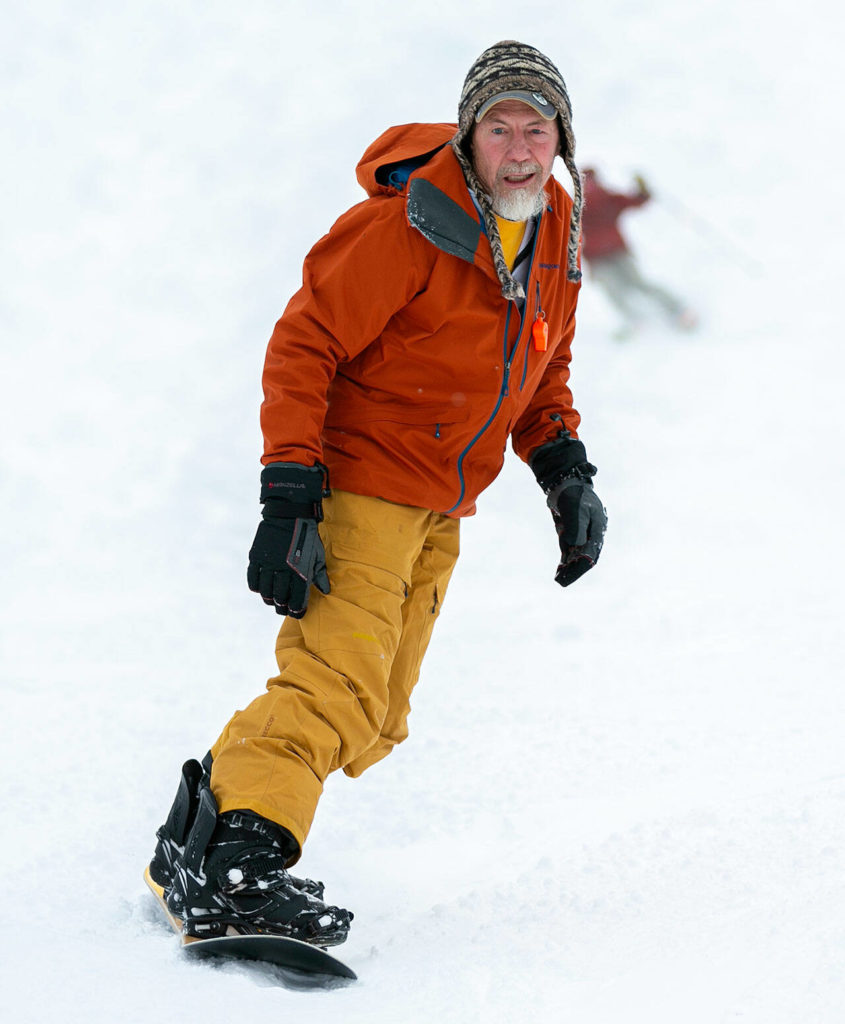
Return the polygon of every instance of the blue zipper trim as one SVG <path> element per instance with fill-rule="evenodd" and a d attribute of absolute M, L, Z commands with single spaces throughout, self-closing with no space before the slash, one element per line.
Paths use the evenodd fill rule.
<path fill-rule="evenodd" d="M 509 393 L 510 371 L 524 332 L 528 299 L 526 295 L 519 332 L 509 355 L 507 347 L 509 328 L 512 311 L 516 306 L 515 300 L 509 301 L 503 341 L 504 369 L 502 383 L 496 405 L 485 423 L 467 445 L 458 458 L 457 469 L 460 485 L 460 492 L 458 500 L 445 514 L 453 513 L 462 503 L 465 492 L 465 479 L 463 473 L 463 465 L 465 457 L 488 429 L 496 417 L 504 399 Z M 542 211 L 539 216 L 532 244 L 527 281 L 530 282 L 542 218 Z M 522 390 L 527 375 L 528 345 L 526 345 L 522 378 L 519 389 Z"/>
<path fill-rule="evenodd" d="M 505 363 L 502 383 L 496 405 L 485 423 L 471 440 L 458 458 L 457 469 L 460 485 L 460 492 L 457 503 L 444 514 L 449 514 L 457 509 L 463 500 L 465 492 L 465 481 L 462 468 L 465 457 L 487 430 L 495 418 L 508 391 L 508 385 L 510 370 L 510 362 L 508 358 L 507 345 L 508 330 L 511 316 L 512 305 L 509 301 L 504 335 L 503 354 Z"/>

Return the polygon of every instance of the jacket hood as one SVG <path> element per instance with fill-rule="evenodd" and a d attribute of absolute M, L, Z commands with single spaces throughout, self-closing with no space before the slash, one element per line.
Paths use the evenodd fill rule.
<path fill-rule="evenodd" d="M 392 127 L 381 134 L 366 150 L 356 168 L 356 179 L 370 197 L 403 191 L 408 175 L 450 142 L 456 133 L 457 127 L 455 123 L 413 123 Z"/>
<path fill-rule="evenodd" d="M 475 264 L 499 280 L 504 298 L 525 299 L 523 286 L 513 278 L 506 264 L 494 215 L 479 214 L 470 194 L 465 169 L 456 152 L 454 142 L 456 127 L 454 123 L 413 123 L 392 127 L 383 133 L 367 148 L 356 169 L 357 180 L 370 197 L 405 195 L 408 223 L 439 248 Z M 561 186 L 550 176 L 545 187 L 552 203 L 546 211 L 556 217 L 565 211 L 568 221 L 572 213 L 572 201 Z M 491 201 L 481 194 L 476 195 L 477 202 L 489 206 Z"/>

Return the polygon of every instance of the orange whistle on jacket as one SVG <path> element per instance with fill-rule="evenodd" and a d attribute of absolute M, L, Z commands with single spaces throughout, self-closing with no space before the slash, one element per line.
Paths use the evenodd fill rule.
<path fill-rule="evenodd" d="M 544 352 L 548 349 L 548 325 L 545 319 L 545 314 L 541 309 L 538 313 L 532 326 L 532 334 L 535 351 Z"/>

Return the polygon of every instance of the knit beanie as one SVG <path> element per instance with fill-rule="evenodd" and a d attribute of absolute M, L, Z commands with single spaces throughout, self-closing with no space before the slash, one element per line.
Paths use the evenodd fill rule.
<path fill-rule="evenodd" d="M 468 185 L 474 192 L 481 207 L 497 273 L 502 284 L 502 295 L 508 299 L 525 297 L 522 286 L 512 278 L 505 261 L 491 201 L 474 170 L 471 152 L 471 133 L 480 112 L 485 113 L 494 97 L 511 98 L 505 94 L 522 93 L 527 95 L 514 97 L 529 103 L 544 115 L 556 110 L 561 139 L 561 155 L 573 181 L 574 197 L 567 250 L 567 277 L 573 282 L 581 279 L 577 258 L 581 224 L 582 192 L 580 177 L 574 162 L 575 143 L 571 122 L 571 106 L 565 83 L 555 65 L 535 47 L 512 40 L 504 40 L 486 49 L 472 65 L 465 79 L 458 107 L 458 129 L 452 141 L 452 148 L 462 168 Z"/>

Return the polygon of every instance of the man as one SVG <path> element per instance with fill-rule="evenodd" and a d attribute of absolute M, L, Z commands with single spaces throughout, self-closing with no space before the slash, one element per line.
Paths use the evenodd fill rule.
<path fill-rule="evenodd" d="M 303 287 L 290 301 L 270 340 L 264 372 L 262 518 L 250 553 L 248 583 L 285 618 L 277 642 L 278 674 L 246 709 L 235 714 L 202 764 L 189 760 L 146 878 L 186 937 L 258 932 L 287 935 L 325 946 L 345 940 L 352 914 L 324 902 L 322 886 L 287 871 L 300 857 L 327 774 L 338 769 L 357 777 L 406 737 L 409 699 L 458 554 L 459 522 L 502 468 L 507 437 L 545 490 L 560 540 L 557 581 L 566 587 L 599 558 L 606 518 L 590 482 L 595 472 L 576 433 L 579 422 L 567 383 L 577 295 L 580 185 L 575 167 L 570 105 L 563 80 L 552 62 L 531 46 L 505 40 L 482 53 L 466 77 L 456 125 L 408 125 L 387 130 L 362 157 L 357 176 L 370 197 L 343 215 L 305 260 Z M 575 183 L 575 203 L 550 175 L 560 153 Z"/>
<path fill-rule="evenodd" d="M 626 210 L 643 206 L 652 198 L 643 177 L 635 177 L 636 192 L 618 192 L 607 189 L 594 168 L 585 168 L 582 173 L 584 192 L 583 231 L 583 255 L 590 270 L 590 276 L 603 290 L 623 319 L 618 335 L 626 338 L 640 326 L 644 310 L 642 299 L 647 304 L 654 303 L 673 325 L 681 329 L 690 329 L 696 325 L 696 317 L 679 298 L 666 289 L 643 276 L 619 227 L 619 218 Z"/>

